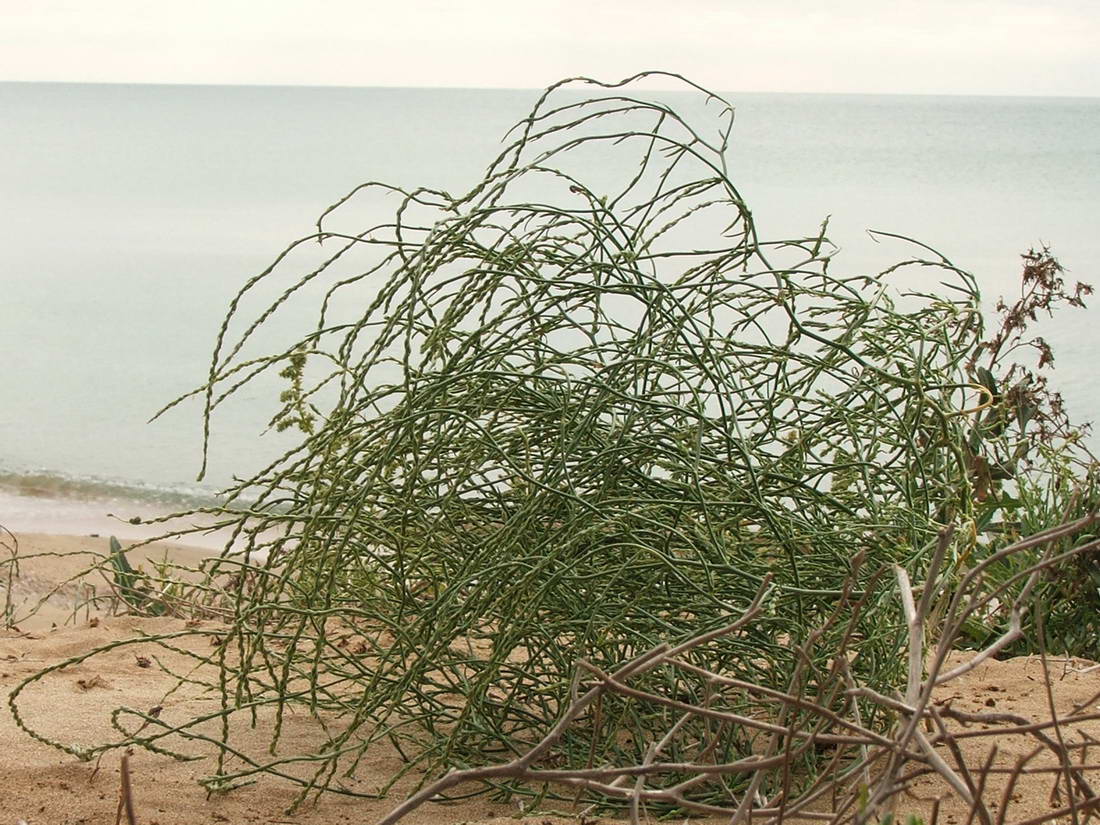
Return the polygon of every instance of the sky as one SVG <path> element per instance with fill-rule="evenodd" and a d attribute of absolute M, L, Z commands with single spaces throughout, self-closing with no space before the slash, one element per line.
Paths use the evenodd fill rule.
<path fill-rule="evenodd" d="M 127 0 L 0 0 L 0 81 L 46 81 L 539 88 L 568 75 L 616 79 L 650 68 L 678 72 L 709 88 L 736 91 L 1100 96 L 1100 0 L 661 0 L 467 0 L 463 2 L 440 0 L 192 0 L 174 3 Z"/>

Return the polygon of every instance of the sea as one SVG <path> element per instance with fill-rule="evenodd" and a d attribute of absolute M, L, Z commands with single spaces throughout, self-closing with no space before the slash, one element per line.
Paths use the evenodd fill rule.
<path fill-rule="evenodd" d="M 310 233 L 320 212 L 358 184 L 369 180 L 466 192 L 501 149 L 503 136 L 536 103 L 540 90 L 338 88 L 0 83 L 0 524 L 11 529 L 60 532 L 133 531 L 127 520 L 208 504 L 236 477 L 245 477 L 291 445 L 293 436 L 268 428 L 280 387 L 268 381 L 246 387 L 212 421 L 208 472 L 198 481 L 203 439 L 202 409 L 194 398 L 149 421 L 162 406 L 203 383 L 222 318 L 236 291 L 293 240 Z M 831 271 L 875 272 L 909 252 L 868 233 L 877 229 L 917 238 L 976 276 L 987 305 L 1018 290 L 1022 252 L 1048 244 L 1072 280 L 1100 283 L 1100 99 L 998 97 L 765 94 L 724 92 L 736 112 L 727 158 L 730 173 L 766 238 L 811 236 L 828 216 L 830 239 L 839 247 Z M 1050 380 L 1078 421 L 1100 415 L 1100 310 L 1069 310 L 1038 326 L 1058 358 Z M 712 113 L 694 91 L 642 92 L 700 118 Z M 301 332 L 312 318 L 290 316 L 276 321 Z"/>

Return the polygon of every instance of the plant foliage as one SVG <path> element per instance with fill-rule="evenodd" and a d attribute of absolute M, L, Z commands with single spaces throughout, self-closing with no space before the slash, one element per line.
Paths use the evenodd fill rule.
<path fill-rule="evenodd" d="M 1005 342 L 985 338 L 975 280 L 927 247 L 894 236 L 913 256 L 878 276 L 835 273 L 825 232 L 797 239 L 763 240 L 725 165 L 734 112 L 724 101 L 684 81 L 707 105 L 695 120 L 636 91 L 633 79 L 616 84 L 569 80 L 547 90 L 476 185 L 465 194 L 364 183 L 324 213 L 316 229 L 243 287 L 220 330 L 204 394 L 207 419 L 231 395 L 268 370 L 290 381 L 272 424 L 302 430 L 301 445 L 231 491 L 222 516 L 235 525 L 236 607 L 218 661 L 223 716 L 299 706 L 336 719 L 318 752 L 241 759 L 224 726 L 215 787 L 223 789 L 266 769 L 297 776 L 304 788 L 356 791 L 343 781 L 373 742 L 388 740 L 418 772 L 493 762 L 530 748 L 570 703 L 577 659 L 606 671 L 661 642 L 675 642 L 730 622 L 772 576 L 765 616 L 744 631 L 689 653 L 706 670 L 792 694 L 837 682 L 832 650 L 848 649 L 859 683 L 886 690 L 903 674 L 904 629 L 894 592 L 873 585 L 884 566 L 899 564 L 918 581 L 941 527 L 958 525 L 947 563 L 958 571 L 997 545 L 1011 502 L 1040 500 L 1079 470 L 1067 457 L 1076 437 L 1051 430 L 1039 448 L 1029 434 L 1043 419 L 1026 380 L 1004 372 Z M 610 699 L 560 738 L 549 763 L 566 768 L 637 760 L 669 724 L 669 709 Z M 271 355 L 245 355 L 258 329 L 320 287 L 314 325 Z M 308 273 L 281 282 L 286 263 L 310 241 L 322 241 L 330 254 Z M 397 203 L 392 216 L 367 228 L 354 224 L 357 206 L 374 198 Z M 891 285 L 903 268 L 945 281 L 941 290 L 903 293 Z M 705 684 L 684 679 L 647 687 L 701 703 Z M 829 621 L 853 573 L 859 621 Z M 240 326 L 242 302 L 273 282 L 279 296 Z M 751 753 L 752 743 L 730 736 L 714 759 Z M 879 706 L 867 705 L 863 720 L 873 727 L 890 723 Z M 812 777 L 818 754 L 803 756 L 804 775 Z M 835 693 L 817 698 L 826 704 L 852 701 Z"/>

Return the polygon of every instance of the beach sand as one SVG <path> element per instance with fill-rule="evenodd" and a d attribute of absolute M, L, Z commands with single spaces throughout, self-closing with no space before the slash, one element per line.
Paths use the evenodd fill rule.
<path fill-rule="evenodd" d="M 0 631 L 0 689 L 6 704 L 0 715 L 0 823 L 114 823 L 119 796 L 121 752 L 112 750 L 99 761 L 81 762 L 73 756 L 29 738 L 18 727 L 5 701 L 13 688 L 28 675 L 108 643 L 142 634 L 164 634 L 191 628 L 184 619 L 108 616 L 94 610 L 73 609 L 84 593 L 83 587 L 62 584 L 88 566 L 91 558 L 85 551 L 108 552 L 108 538 L 61 535 L 19 534 L 19 556 L 54 555 L 24 560 L 13 590 L 25 608 L 45 598 L 34 616 L 18 622 L 16 630 Z M 210 709 L 210 701 L 185 692 L 164 698 L 174 681 L 148 661 L 155 656 L 171 666 L 162 650 L 152 645 L 126 646 L 52 673 L 20 695 L 19 707 L 38 732 L 63 743 L 100 743 L 117 737 L 107 722 L 110 710 L 120 705 L 145 710 L 158 706 L 181 719 Z M 196 780 L 208 773 L 209 760 L 181 762 L 138 749 L 130 758 L 133 792 L 140 823 L 166 825 L 198 823 L 329 823 L 378 821 L 402 799 L 399 794 L 382 801 L 327 795 L 318 806 L 307 802 L 292 816 L 286 813 L 297 792 L 289 783 L 263 778 L 256 784 L 210 798 Z M 515 822 L 516 809 L 472 799 L 455 806 L 428 805 L 407 818 L 409 823 Z M 182 566 L 194 566 L 211 553 L 203 549 L 160 543 L 127 553 L 134 567 L 166 558 Z M 367 788 L 381 784 L 401 767 L 397 754 L 380 751 L 365 761 L 360 784 Z M 240 743 L 261 753 L 268 742 L 265 730 L 242 733 Z M 283 737 L 286 748 L 294 749 L 297 736 L 308 736 L 312 726 L 296 726 L 292 718 Z M 185 636 L 180 647 L 209 653 L 209 637 Z M 103 592 L 107 583 L 94 574 L 86 580 Z M 216 622 L 204 622 L 196 629 L 216 629 Z M 538 817 L 534 822 L 555 822 L 554 817 Z"/>
<path fill-rule="evenodd" d="M 141 619 L 73 608 L 83 591 L 72 586 L 55 589 L 89 562 L 83 551 L 107 552 L 107 538 L 29 534 L 18 535 L 20 555 L 56 554 L 23 562 L 12 592 L 27 603 L 47 598 L 34 617 L 18 623 L 18 629 L 0 631 L 0 693 L 6 699 L 14 687 L 31 674 L 116 640 L 196 628 L 177 618 Z M 147 711 L 159 705 L 170 718 L 186 719 L 210 709 L 210 700 L 185 690 L 165 697 L 174 681 L 149 660 L 170 655 L 151 645 L 128 645 L 55 671 L 33 684 L 19 698 L 19 708 L 42 734 L 65 743 L 101 743 L 119 735 L 108 726 L 109 710 L 122 705 Z M 210 772 L 211 761 L 179 761 L 137 749 L 130 758 L 133 792 L 139 822 L 145 825 L 179 825 L 197 823 L 375 823 L 403 799 L 400 787 L 387 800 L 368 800 L 329 795 L 287 814 L 296 789 L 288 783 L 268 777 L 227 794 L 208 795 L 196 780 Z M 21 731 L 6 704 L 0 715 L 0 823 L 109 825 L 116 821 L 120 782 L 120 751 L 110 751 L 99 761 L 86 762 L 34 740 Z M 1008 712 L 1035 720 L 1051 718 L 1041 662 L 1037 657 L 990 662 L 946 687 L 936 699 L 963 710 Z M 523 822 L 535 825 L 580 821 L 547 815 L 523 817 L 517 807 L 493 804 L 480 797 L 451 805 L 424 805 L 407 817 L 404 822 L 484 825 Z M 1090 664 L 1078 660 L 1052 664 L 1053 703 L 1061 714 L 1100 691 L 1100 671 L 1081 673 Z M 1049 797 L 1049 781 L 1028 777 L 1010 803 L 1009 823 L 1051 812 L 1059 803 Z M 381 785 L 402 766 L 397 753 L 376 747 L 362 763 L 356 787 L 367 789 Z M 166 557 L 185 565 L 195 565 L 209 550 L 162 544 L 132 553 L 134 565 Z M 306 743 L 312 727 L 290 715 L 282 737 L 287 750 Z M 269 736 L 263 715 L 256 729 L 242 731 L 237 741 L 262 753 Z M 999 761 L 1009 765 L 1033 745 L 1007 737 L 999 741 Z M 950 799 L 942 805 L 940 823 L 966 825 L 965 807 Z M 209 651 L 209 638 L 197 633 L 180 641 L 183 650 Z M 925 798 L 947 793 L 941 781 L 923 778 L 917 786 Z M 910 798 L 899 805 L 899 814 L 928 811 L 928 802 Z M 981 747 L 970 755 L 978 765 L 990 743 L 970 739 L 962 747 Z M 1100 741 L 1100 720 L 1073 727 L 1095 738 Z M 88 585 L 105 588 L 106 582 L 89 577 Z M 999 789 L 991 788 L 991 799 L 1000 800 Z M 198 627 L 216 629 L 215 621 Z"/>

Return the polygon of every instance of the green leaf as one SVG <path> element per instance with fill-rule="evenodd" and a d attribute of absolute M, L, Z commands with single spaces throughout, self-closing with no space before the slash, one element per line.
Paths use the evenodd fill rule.
<path fill-rule="evenodd" d="M 982 385 L 988 389 L 995 399 L 999 396 L 999 393 L 995 379 L 991 372 L 986 367 L 977 367 L 976 372 L 977 378 Z"/>
<path fill-rule="evenodd" d="M 119 542 L 116 537 L 110 536 L 110 563 L 115 568 L 114 581 L 122 598 L 133 608 L 138 609 L 147 601 L 147 597 L 136 588 L 140 576 L 130 564 Z"/>

